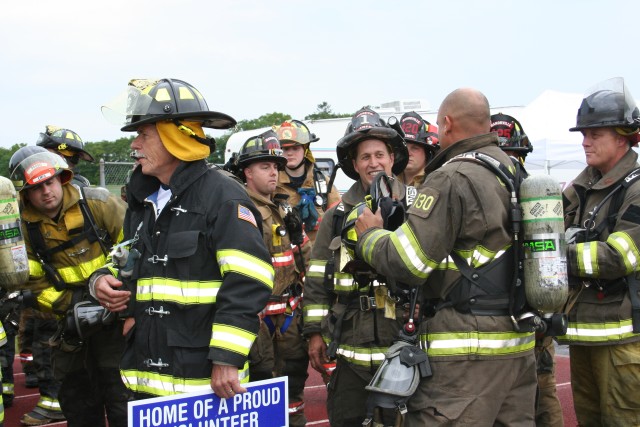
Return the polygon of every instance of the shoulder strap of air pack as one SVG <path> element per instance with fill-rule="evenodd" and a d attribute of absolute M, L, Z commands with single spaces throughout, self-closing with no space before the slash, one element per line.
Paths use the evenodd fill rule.
<path fill-rule="evenodd" d="M 492 157 L 483 153 L 477 152 L 466 152 L 451 159 L 446 163 L 457 161 L 467 161 L 477 163 L 485 167 L 491 171 L 504 183 L 510 194 L 510 203 L 509 214 L 512 236 L 512 241 L 513 271 L 511 279 L 511 285 L 509 288 L 509 297 L 508 310 L 514 324 L 518 324 L 515 318 L 516 312 L 521 309 L 520 305 L 525 305 L 520 302 L 521 298 L 516 296 L 516 290 L 523 287 L 521 282 L 521 260 L 523 253 L 521 233 L 522 213 L 519 201 L 519 193 L 521 181 L 525 178 L 521 167 L 515 166 L 515 174 L 499 161 Z"/>

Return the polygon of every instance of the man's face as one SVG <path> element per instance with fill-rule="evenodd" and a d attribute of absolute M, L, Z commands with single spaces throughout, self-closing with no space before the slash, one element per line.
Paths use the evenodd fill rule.
<path fill-rule="evenodd" d="M 421 145 L 416 143 L 408 142 L 406 144 L 409 155 L 409 159 L 406 167 L 406 171 L 410 174 L 414 175 L 418 173 L 426 167 L 427 163 L 427 158 L 425 148 Z"/>
<path fill-rule="evenodd" d="M 392 173 L 392 167 L 394 162 L 394 158 L 393 154 L 389 153 L 387 145 L 383 141 L 375 139 L 370 139 L 362 141 L 358 144 L 356 157 L 353 161 L 354 170 L 359 174 L 361 181 L 366 188 L 370 187 L 373 180 L 378 173 L 384 172 L 390 177 Z"/>
<path fill-rule="evenodd" d="M 292 145 L 290 146 L 282 147 L 283 152 L 284 156 L 287 160 L 286 168 L 293 169 L 300 165 L 304 157 L 305 151 L 305 147 L 301 145 Z"/>
<path fill-rule="evenodd" d="M 39 212 L 50 218 L 57 216 L 62 206 L 63 200 L 63 191 L 59 174 L 46 181 L 33 187 L 24 190 L 30 204 Z"/>
<path fill-rule="evenodd" d="M 247 186 L 251 190 L 263 196 L 268 197 L 275 191 L 278 181 L 278 168 L 276 163 L 272 161 L 258 161 L 250 164 L 244 170 Z"/>
<path fill-rule="evenodd" d="M 156 128 L 155 124 L 144 124 L 137 129 L 138 136 L 131 142 L 131 148 L 134 152 L 133 156 L 137 164 L 141 165 L 143 174 L 157 177 L 163 184 L 168 184 L 170 178 L 180 161 L 168 152 L 163 144 Z"/>
<path fill-rule="evenodd" d="M 599 170 L 603 175 L 610 171 L 624 155 L 628 150 L 628 143 L 624 138 L 617 134 L 613 128 L 590 128 L 582 130 L 583 138 L 582 144 L 585 154 L 587 164 Z"/>

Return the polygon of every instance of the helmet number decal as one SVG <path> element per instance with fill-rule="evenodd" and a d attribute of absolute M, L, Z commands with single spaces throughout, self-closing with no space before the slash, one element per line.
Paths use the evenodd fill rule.
<path fill-rule="evenodd" d="M 433 188 L 427 188 L 420 191 L 415 198 L 415 200 L 409 209 L 408 214 L 414 214 L 422 218 L 427 218 L 431 213 L 439 198 L 439 191 Z"/>

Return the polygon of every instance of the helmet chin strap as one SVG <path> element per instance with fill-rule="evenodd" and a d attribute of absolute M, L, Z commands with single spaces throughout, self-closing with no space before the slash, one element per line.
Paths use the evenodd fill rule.
<path fill-rule="evenodd" d="M 296 166 L 293 168 L 289 168 L 288 166 L 285 168 L 291 171 L 296 171 L 298 170 L 305 165 L 305 158 L 303 157 L 301 162 Z"/>
<path fill-rule="evenodd" d="M 215 151 L 215 138 L 205 138 L 201 137 L 195 133 L 192 129 L 185 125 L 181 123 L 178 119 L 174 119 L 173 122 L 178 128 L 182 133 L 194 139 L 198 142 L 206 146 L 209 146 L 212 152 Z"/>

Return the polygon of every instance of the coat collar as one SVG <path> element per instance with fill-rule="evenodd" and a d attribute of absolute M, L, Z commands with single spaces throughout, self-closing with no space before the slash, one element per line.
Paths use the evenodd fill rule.
<path fill-rule="evenodd" d="M 638 154 L 631 148 L 608 173 L 603 176 L 601 174 L 598 170 L 590 166 L 588 166 L 577 176 L 572 184 L 581 186 L 585 188 L 590 188 L 597 190 L 607 188 L 612 186 L 628 175 L 630 171 L 637 167 Z"/>

